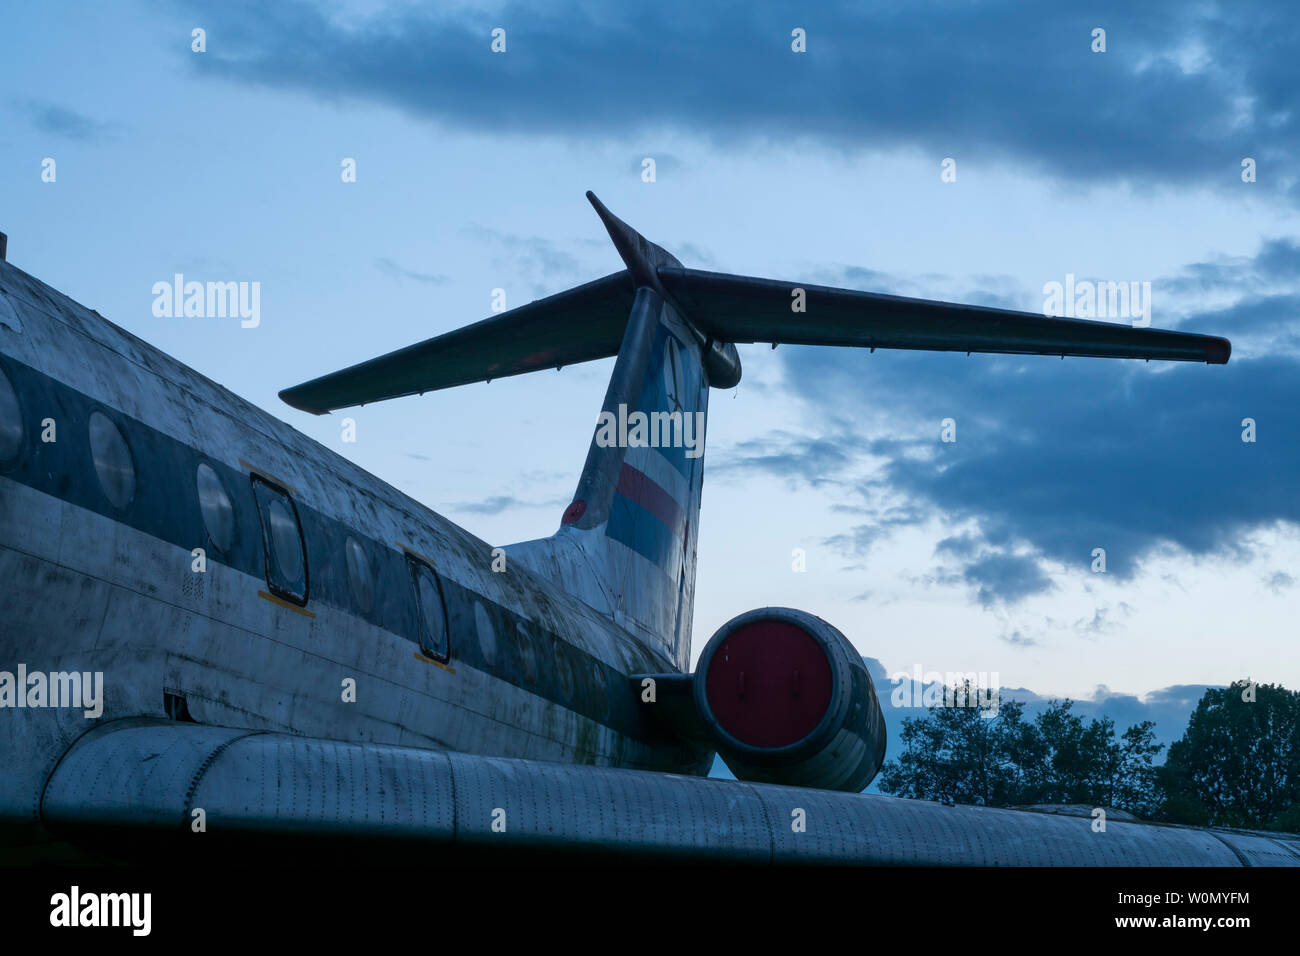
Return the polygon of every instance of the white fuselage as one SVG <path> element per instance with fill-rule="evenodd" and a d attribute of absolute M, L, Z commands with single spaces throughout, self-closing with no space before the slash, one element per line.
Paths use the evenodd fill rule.
<path fill-rule="evenodd" d="M 3 707 L 0 714 L 0 842 L 38 841 L 41 790 L 63 753 L 97 722 L 132 716 L 168 716 L 213 725 L 271 730 L 351 742 L 389 744 L 565 762 L 704 773 L 711 755 L 660 734 L 642 718 L 629 675 L 677 670 L 674 661 L 517 561 L 495 569 L 491 546 L 191 369 L 0 260 L 0 366 L 21 408 L 22 448 L 0 471 L 0 669 L 103 674 L 103 714 L 94 719 L 71 707 Z M 303 606 L 277 596 L 268 580 L 269 552 L 251 482 L 266 477 L 292 497 L 305 547 L 309 593 Z M 114 422 L 129 448 L 135 488 L 125 508 L 113 504 L 92 454 L 89 421 L 95 411 Z M 420 652 L 416 590 L 407 571 L 417 557 L 434 568 L 443 592 L 450 649 L 445 664 Z M 201 463 L 218 475 L 233 505 L 233 540 L 225 550 L 214 541 L 201 513 L 195 476 Z M 366 553 L 370 607 L 362 609 L 345 553 L 351 539 Z"/>

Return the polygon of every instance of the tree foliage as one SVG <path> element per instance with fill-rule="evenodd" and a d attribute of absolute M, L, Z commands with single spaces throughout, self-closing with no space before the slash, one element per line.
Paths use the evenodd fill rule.
<path fill-rule="evenodd" d="M 1172 822 L 1300 831 L 1300 693 L 1275 685 L 1258 685 L 1241 680 L 1226 688 L 1207 690 L 1194 711 L 1182 738 L 1170 746 L 1168 758 L 1158 775 L 1162 795 L 1161 818 Z"/>
<path fill-rule="evenodd" d="M 1154 724 L 1148 720 L 1130 727 L 1117 740 L 1113 722 L 1108 718 L 1086 720 L 1072 712 L 1073 701 L 1054 701 L 1031 720 L 1025 720 L 1023 702 L 1002 699 L 995 716 L 985 717 L 977 707 L 936 707 L 924 718 L 905 718 L 902 732 L 903 754 L 883 766 L 879 788 L 885 793 L 946 803 L 997 806 L 1044 803 L 1077 804 L 1119 808 L 1143 816 L 1151 814 L 1157 806 L 1155 758 L 1163 747 L 1154 742 Z M 973 689 L 967 684 L 966 699 L 972 699 Z"/>

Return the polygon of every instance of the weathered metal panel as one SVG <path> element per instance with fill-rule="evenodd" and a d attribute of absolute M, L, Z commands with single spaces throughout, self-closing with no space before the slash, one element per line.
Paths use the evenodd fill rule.
<path fill-rule="evenodd" d="M 452 840 L 455 822 L 450 773 L 443 752 L 410 748 L 372 747 L 288 735 L 235 729 L 125 721 L 121 727 L 102 728 L 76 743 L 50 779 L 42 803 L 42 814 L 49 827 L 82 836 L 102 828 L 127 828 L 188 838 L 266 832 L 359 838 Z M 192 827 L 195 810 L 203 810 L 206 834 L 195 834 Z"/>
<path fill-rule="evenodd" d="M 989 808 L 958 806 L 872 795 L 846 795 L 754 785 L 773 819 L 783 823 L 773 829 L 774 862 L 833 862 L 849 860 L 875 864 L 953 866 L 1024 865 L 1082 866 L 1237 866 L 1241 861 L 1208 831 L 1109 821 L 1104 832 L 1093 832 L 1091 819 Z M 792 826 L 795 810 L 802 810 L 803 831 Z"/>
<path fill-rule="evenodd" d="M 426 747 L 584 763 L 705 769 L 700 753 L 643 739 L 634 701 L 609 694 L 626 673 L 671 667 L 668 657 L 639 642 L 610 619 L 513 561 L 504 573 L 492 572 L 490 546 L 242 399 L 9 264 L 0 262 L 0 292 L 8 309 L 0 326 L 0 366 L 26 384 L 19 391 L 27 437 L 22 459 L 0 476 L 0 567 L 5 573 L 0 654 L 44 670 L 103 670 L 106 688 L 105 719 L 163 715 L 164 692 L 185 698 L 191 717 L 201 722 L 368 743 Z M 373 556 L 402 561 L 404 547 L 434 558 L 443 583 L 496 614 L 504 653 L 494 666 L 481 659 L 473 614 L 453 616 L 454 643 L 462 653 L 447 670 L 419 660 L 400 612 L 413 610 L 402 574 L 383 576 L 388 590 L 369 617 L 358 612 L 345 585 L 332 591 L 319 586 L 340 572 L 346 535 L 366 540 Z M 0 727 L 0 747 L 28 757 L 0 766 L 0 843 L 41 837 L 34 806 L 51 767 L 90 723 L 66 710 L 9 711 Z M 304 616 L 265 600 L 260 533 L 247 493 L 250 464 L 287 484 L 303 517 L 314 587 Z M 133 449 L 141 507 L 120 515 L 101 501 L 86 447 L 86 417 L 97 406 L 114 414 Z M 200 460 L 217 469 L 234 497 L 236 533 L 231 555 L 210 550 L 205 574 L 190 572 L 191 548 L 208 544 L 198 515 L 194 470 Z M 47 414 L 58 421 L 58 444 L 40 444 L 34 429 Z M 340 702 L 340 683 L 348 677 L 359 683 L 356 703 Z M 573 662 L 567 686 L 559 687 L 554 661 Z M 527 667 L 520 648 L 526 639 L 534 664 Z"/>
<path fill-rule="evenodd" d="M 161 722 L 124 721 L 98 728 L 78 742 L 50 778 L 41 807 L 46 825 L 56 834 L 82 840 L 104 825 L 190 840 L 189 821 L 196 806 L 207 813 L 208 839 L 282 833 L 324 842 L 354 838 L 417 855 L 435 849 L 512 854 L 577 854 L 624 860 L 688 860 L 756 864 L 1247 866 L 1300 864 L 1300 840 L 1293 836 L 1113 822 L 1099 833 L 1090 818 L 973 807 L 634 771 L 318 740 L 296 736 Z"/>
<path fill-rule="evenodd" d="M 718 786 L 716 781 L 661 773 L 621 771 L 451 753 L 449 759 L 455 777 L 458 823 L 457 841 L 462 845 L 501 849 L 545 849 L 555 852 L 607 853 L 635 858 L 678 857 L 766 863 L 771 852 L 762 806 L 744 786 Z M 493 830 L 494 821 L 505 829 Z"/>

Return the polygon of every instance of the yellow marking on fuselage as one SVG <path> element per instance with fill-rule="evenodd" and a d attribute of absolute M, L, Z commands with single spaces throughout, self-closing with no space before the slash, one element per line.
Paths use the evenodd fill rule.
<path fill-rule="evenodd" d="M 431 664 L 452 674 L 456 673 L 455 669 L 434 659 L 425 656 L 418 652 L 414 653 L 415 658 L 429 664 Z"/>
<path fill-rule="evenodd" d="M 436 568 L 437 564 L 434 560 L 407 546 L 400 541 L 394 542 L 406 553 L 419 559 Z"/>
<path fill-rule="evenodd" d="M 259 589 L 257 595 L 277 605 L 311 618 L 315 617 L 314 613 L 276 596 L 267 593 Z"/>
<path fill-rule="evenodd" d="M 263 470 L 252 465 L 240 458 L 239 464 L 250 471 L 263 477 L 281 487 L 291 494 L 296 495 L 297 493 L 289 484 Z"/>

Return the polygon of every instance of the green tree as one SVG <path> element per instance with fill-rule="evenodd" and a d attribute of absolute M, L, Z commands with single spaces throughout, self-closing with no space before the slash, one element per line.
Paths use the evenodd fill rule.
<path fill-rule="evenodd" d="M 925 719 L 905 719 L 901 736 L 905 750 L 898 760 L 887 762 L 882 770 L 881 788 L 884 792 L 907 797 L 935 800 L 949 804 L 1001 805 L 1021 784 L 1019 766 L 1011 756 L 1034 743 L 1026 739 L 1022 717 L 1023 703 L 1003 700 L 995 717 L 983 717 L 977 707 L 935 707 Z"/>
<path fill-rule="evenodd" d="M 1041 736 L 1046 759 L 1032 769 L 1032 783 L 1020 795 L 1021 803 L 1085 804 L 1123 809 L 1141 816 L 1151 815 L 1158 806 L 1155 759 L 1164 747 L 1154 740 L 1154 722 L 1144 721 L 1129 727 L 1117 741 L 1113 720 L 1105 717 L 1086 720 L 1072 712 L 1073 700 L 1052 701 L 1034 720 L 1034 727 Z"/>
<path fill-rule="evenodd" d="M 1124 809 L 1142 816 L 1151 813 L 1157 804 L 1154 758 L 1163 747 L 1154 742 L 1153 723 L 1145 722 L 1132 726 L 1117 741 L 1111 719 L 1085 720 L 1072 712 L 1073 701 L 1053 701 L 1031 721 L 1024 720 L 1024 703 L 1003 699 L 995 717 L 982 717 L 978 709 L 967 707 L 936 707 L 924 718 L 905 718 L 902 732 L 903 754 L 882 768 L 880 788 L 885 793 L 952 804 L 961 803 L 995 806 L 1041 803 L 1078 803 Z"/>
<path fill-rule="evenodd" d="M 1275 685 L 1259 685 L 1240 680 L 1225 688 L 1207 690 L 1197 705 L 1182 738 L 1170 747 L 1168 759 L 1158 773 L 1162 801 L 1159 816 L 1172 822 L 1286 830 L 1300 830 L 1300 693 Z"/>
<path fill-rule="evenodd" d="M 1155 743 L 1154 721 L 1143 721 L 1128 728 L 1123 735 L 1118 764 L 1110 781 L 1110 793 L 1108 805 L 1128 810 L 1142 817 L 1154 816 L 1160 805 L 1158 778 L 1159 767 L 1154 762 L 1164 745 Z"/>

